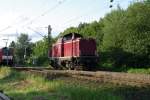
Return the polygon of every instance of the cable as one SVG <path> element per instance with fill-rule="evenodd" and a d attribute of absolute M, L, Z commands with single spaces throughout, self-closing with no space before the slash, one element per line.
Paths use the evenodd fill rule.
<path fill-rule="evenodd" d="M 7 37 L 7 36 L 16 37 L 18 35 L 15 33 L 13 34 L 0 34 L 0 36 Z"/>
<path fill-rule="evenodd" d="M 62 4 L 68 0 L 62 0 L 64 1 L 60 1 L 55 5 L 54 6 L 43 13 L 36 17 L 26 24 L 23 26 L 31 24 L 36 20 L 39 19 L 39 18 L 44 16 L 55 9 Z"/>
<path fill-rule="evenodd" d="M 84 13 L 83 15 L 77 16 L 67 21 L 62 24 L 63 26 L 63 27 L 68 25 L 65 25 L 69 23 L 70 24 L 75 21 L 76 21 L 81 18 L 87 15 L 89 15 L 89 13 L 92 14 L 89 12 Z M 113 0 L 113 2 L 118 4 L 122 2 L 123 1 L 117 0 Z M 92 13 L 96 11 L 94 10 L 91 11 Z M 101 9 L 106 8 L 106 6 L 104 7 Z M 108 5 L 108 7 L 109 7 L 109 6 Z"/>
<path fill-rule="evenodd" d="M 6 30 L 11 28 L 13 26 L 10 25 L 0 30 L 0 32 L 2 32 Z"/>
<path fill-rule="evenodd" d="M 75 21 L 76 21 L 81 18 L 90 14 L 91 16 L 91 13 L 94 13 L 98 11 L 94 10 L 96 9 L 92 10 L 89 12 L 87 12 L 83 14 L 70 19 L 67 21 L 66 20 L 63 24 L 62 23 L 63 27 L 68 25 L 68 22 L 70 24 Z M 104 7 L 101 9 L 106 8 L 106 6 Z"/>
<path fill-rule="evenodd" d="M 14 22 L 10 25 L 9 25 L 2 29 L 0 31 L 1 32 L 11 28 L 16 24 L 18 23 Z M 23 21 L 27 20 L 28 20 L 30 19 L 26 18 L 21 17 L 24 15 L 22 15 L 18 16 L 15 20 L 18 20 L 18 18 L 23 18 Z M 40 7 L 42 7 L 46 4 L 46 0 L 43 2 L 43 6 Z M 19 21 L 19 23 L 22 22 L 22 21 Z"/>
<path fill-rule="evenodd" d="M 23 25 L 24 26 L 31 24 L 35 21 L 41 17 L 45 16 L 47 14 L 55 9 L 60 5 L 64 3 L 66 0 L 62 0 L 64 1 L 60 1 L 55 5 L 51 8 L 46 11 L 33 19 L 28 22 L 27 24 Z M 6 27 L 0 30 L 0 32 L 2 32 L 11 28 L 18 23 L 11 23 L 13 24 L 9 25 Z M 30 19 L 26 18 L 22 21 L 19 21 L 19 23 L 29 20 Z M 18 16 L 16 19 L 18 20 Z M 19 15 L 19 17 L 20 17 L 20 16 Z"/>
<path fill-rule="evenodd" d="M 31 20 L 31 21 L 24 25 L 22 27 L 26 26 L 26 25 L 32 24 L 34 21 L 37 20 L 38 18 L 45 16 L 47 14 L 55 9 L 62 4 L 68 0 L 59 1 L 57 4 L 52 7 L 52 8 L 49 9 L 40 15 Z M 36 33 L 39 35 L 43 37 L 45 37 L 41 33 L 33 29 L 33 28 L 30 27 L 27 27 L 30 30 L 34 31 Z M 44 27 L 44 28 L 48 28 L 48 27 Z M 43 27 L 42 27 L 43 28 Z"/>
<path fill-rule="evenodd" d="M 26 27 L 30 30 L 31 30 L 39 35 L 43 37 L 46 37 L 44 36 L 39 32 L 30 27 Z"/>
<path fill-rule="evenodd" d="M 21 22 L 25 22 L 23 21 L 30 20 L 26 17 L 22 17 L 23 15 L 19 16 L 14 20 L 18 20 L 19 18 L 23 18 L 21 20 L 17 22 L 15 21 L 11 24 L 0 30 L 0 32 L 2 32 L 11 28 L 15 25 L 20 23 Z"/>

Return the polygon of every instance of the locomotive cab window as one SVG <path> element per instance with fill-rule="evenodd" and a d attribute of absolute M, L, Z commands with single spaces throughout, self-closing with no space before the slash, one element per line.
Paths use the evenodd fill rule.
<path fill-rule="evenodd" d="M 8 53 L 8 49 L 6 48 L 4 48 L 2 49 L 3 55 L 7 55 Z"/>
<path fill-rule="evenodd" d="M 65 41 L 73 39 L 82 38 L 82 35 L 75 33 L 69 33 L 71 34 L 64 35 L 63 40 L 64 41 Z"/>
<path fill-rule="evenodd" d="M 71 40 L 72 38 L 72 34 L 68 34 L 63 37 L 63 41 Z"/>
<path fill-rule="evenodd" d="M 6 47 L 2 49 L 3 55 L 8 55 L 8 56 L 12 54 L 12 50 L 10 48 L 6 48 Z"/>

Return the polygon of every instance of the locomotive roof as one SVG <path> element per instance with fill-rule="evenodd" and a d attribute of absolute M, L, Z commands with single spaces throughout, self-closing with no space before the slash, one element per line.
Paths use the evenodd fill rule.
<path fill-rule="evenodd" d="M 67 36 L 75 34 L 73 35 L 83 37 L 81 34 L 78 33 L 69 33 L 64 35 L 61 37 L 66 37 Z"/>
<path fill-rule="evenodd" d="M 57 39 L 57 43 L 61 41 L 63 40 L 61 39 L 65 40 L 69 40 L 73 38 L 71 37 L 76 38 L 82 38 L 83 36 L 81 34 L 77 33 L 67 33 L 69 34 L 64 34 L 66 35 L 61 36 Z"/>

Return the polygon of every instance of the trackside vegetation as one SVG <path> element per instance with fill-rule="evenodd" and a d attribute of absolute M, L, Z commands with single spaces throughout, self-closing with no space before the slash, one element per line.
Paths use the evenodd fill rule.
<path fill-rule="evenodd" d="M 47 79 L 40 76 L 36 76 L 32 75 L 22 72 L 17 72 L 11 69 L 6 67 L 2 67 L 1 69 L 0 67 L 0 90 L 2 90 L 10 97 L 14 99 L 12 100 L 149 100 L 150 96 L 150 88 L 148 87 L 143 87 L 145 88 L 139 87 L 121 86 L 117 85 L 101 83 L 97 83 L 93 82 L 79 80 L 70 78 L 60 77 L 59 77 L 55 79 Z"/>
<path fill-rule="evenodd" d="M 127 72 L 129 73 L 133 73 L 146 74 L 150 74 L 150 68 L 144 69 L 146 68 L 136 69 L 130 68 L 132 69 L 128 69 Z"/>

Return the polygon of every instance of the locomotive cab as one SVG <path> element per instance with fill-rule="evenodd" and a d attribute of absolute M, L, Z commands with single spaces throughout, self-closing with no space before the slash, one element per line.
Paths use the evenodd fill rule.
<path fill-rule="evenodd" d="M 1 52 L 0 55 L 1 56 L 0 59 L 1 60 L 0 63 L 4 65 L 13 65 L 13 48 L 3 47 L 0 51 Z"/>

